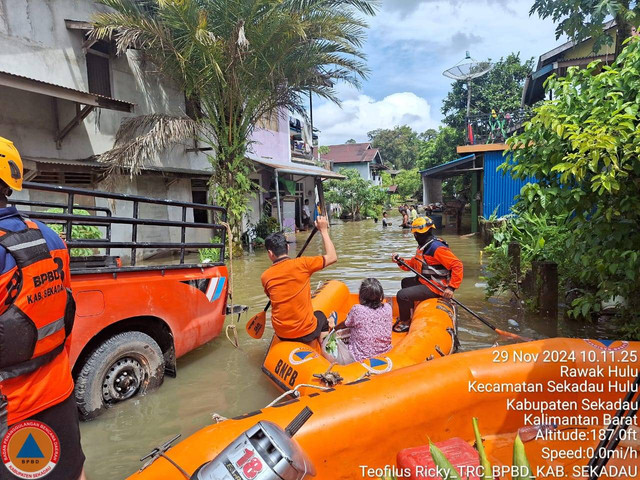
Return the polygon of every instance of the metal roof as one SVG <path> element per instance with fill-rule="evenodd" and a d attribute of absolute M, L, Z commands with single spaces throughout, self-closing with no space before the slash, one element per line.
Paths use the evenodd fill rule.
<path fill-rule="evenodd" d="M 0 71 L 0 86 L 8 87 L 71 101 L 81 104 L 95 107 L 127 112 L 133 112 L 134 104 L 109 97 L 104 96 L 54 84 L 12 73 Z"/>
<path fill-rule="evenodd" d="M 46 164 L 76 167 L 87 167 L 99 169 L 104 169 L 108 167 L 108 165 L 97 161 L 93 159 L 81 160 L 77 160 L 50 158 L 31 157 L 25 156 L 23 160 Z M 208 177 L 213 173 L 208 170 L 204 170 L 183 168 L 148 165 L 142 167 L 142 171 L 153 172 L 178 174 L 203 177 Z"/>
<path fill-rule="evenodd" d="M 378 155 L 381 163 L 383 163 L 378 149 L 372 147 L 370 142 L 365 143 L 360 143 L 333 145 L 329 146 L 329 152 L 323 155 L 323 158 L 336 164 L 341 163 L 371 163 Z"/>
<path fill-rule="evenodd" d="M 313 176 L 323 178 L 344 179 L 344 176 L 332 171 L 320 167 L 310 166 L 300 166 L 289 163 L 278 163 L 274 161 L 270 161 L 259 159 L 250 159 L 253 161 L 264 166 L 277 170 L 278 172 L 308 176 Z"/>
<path fill-rule="evenodd" d="M 471 154 L 446 163 L 425 169 L 418 172 L 423 176 L 430 176 L 447 177 L 447 171 L 453 170 L 457 170 L 457 168 L 467 163 L 473 162 L 477 156 L 475 154 Z"/>

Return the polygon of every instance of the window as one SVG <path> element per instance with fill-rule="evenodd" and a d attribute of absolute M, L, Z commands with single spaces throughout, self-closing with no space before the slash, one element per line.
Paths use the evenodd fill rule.
<path fill-rule="evenodd" d="M 265 115 L 259 119 L 256 126 L 259 128 L 269 130 L 273 132 L 279 132 L 279 117 L 277 112 L 273 112 L 273 113 Z"/>
<path fill-rule="evenodd" d="M 208 189 L 206 180 L 192 179 L 192 199 L 193 203 L 208 204 Z M 203 209 L 194 209 L 193 214 L 194 222 L 199 223 L 209 223 L 208 215 L 208 211 Z"/>
<path fill-rule="evenodd" d="M 112 95 L 111 89 L 110 60 L 111 46 L 108 42 L 102 41 L 97 41 L 88 50 L 86 55 L 89 92 L 100 95 L 111 97 Z"/>

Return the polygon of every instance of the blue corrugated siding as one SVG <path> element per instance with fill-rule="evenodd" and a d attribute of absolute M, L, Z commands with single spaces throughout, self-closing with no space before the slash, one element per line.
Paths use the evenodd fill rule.
<path fill-rule="evenodd" d="M 516 202 L 515 197 L 519 194 L 522 187 L 527 183 L 534 181 L 533 179 L 519 180 L 511 178 L 510 174 L 503 175 L 502 171 L 497 171 L 498 166 L 505 161 L 502 152 L 486 152 L 484 155 L 484 181 L 483 204 L 483 217 L 488 219 L 497 207 L 497 214 L 499 217 L 509 214 L 511 208 Z"/>

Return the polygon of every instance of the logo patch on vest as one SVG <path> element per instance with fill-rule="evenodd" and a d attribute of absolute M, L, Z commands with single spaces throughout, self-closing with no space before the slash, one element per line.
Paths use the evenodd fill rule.
<path fill-rule="evenodd" d="M 38 421 L 28 420 L 13 426 L 7 433 L 0 445 L 0 453 L 5 467 L 15 476 L 19 478 L 32 479 L 43 478 L 53 471 L 60 458 L 60 443 L 56 434 L 47 424 Z"/>

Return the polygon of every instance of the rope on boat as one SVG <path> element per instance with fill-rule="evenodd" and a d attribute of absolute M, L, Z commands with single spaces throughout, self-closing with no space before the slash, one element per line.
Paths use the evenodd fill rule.
<path fill-rule="evenodd" d="M 215 423 L 216 424 L 220 423 L 228 419 L 228 418 L 225 417 L 219 414 L 214 412 L 212 415 L 212 419 Z"/>
<path fill-rule="evenodd" d="M 293 389 L 286 392 L 281 395 L 274 400 L 265 407 L 266 408 L 273 406 L 279 402 L 286 397 L 292 395 L 296 398 L 300 397 L 299 389 L 305 387 L 318 389 L 324 391 L 328 391 L 333 390 L 328 387 L 324 387 L 316 385 L 308 384 L 300 384 Z"/>
<path fill-rule="evenodd" d="M 226 228 L 229 257 L 228 268 L 229 283 L 228 292 L 228 302 L 230 306 L 229 310 L 231 313 L 232 323 L 227 325 L 225 329 L 225 335 L 230 342 L 235 348 L 239 348 L 239 343 L 237 330 L 236 326 L 233 322 L 234 305 L 233 304 L 233 284 L 234 280 L 233 271 L 233 240 L 231 227 L 229 223 L 225 222 L 220 222 L 220 224 Z M 230 337 L 229 331 L 233 331 L 233 341 Z"/>

